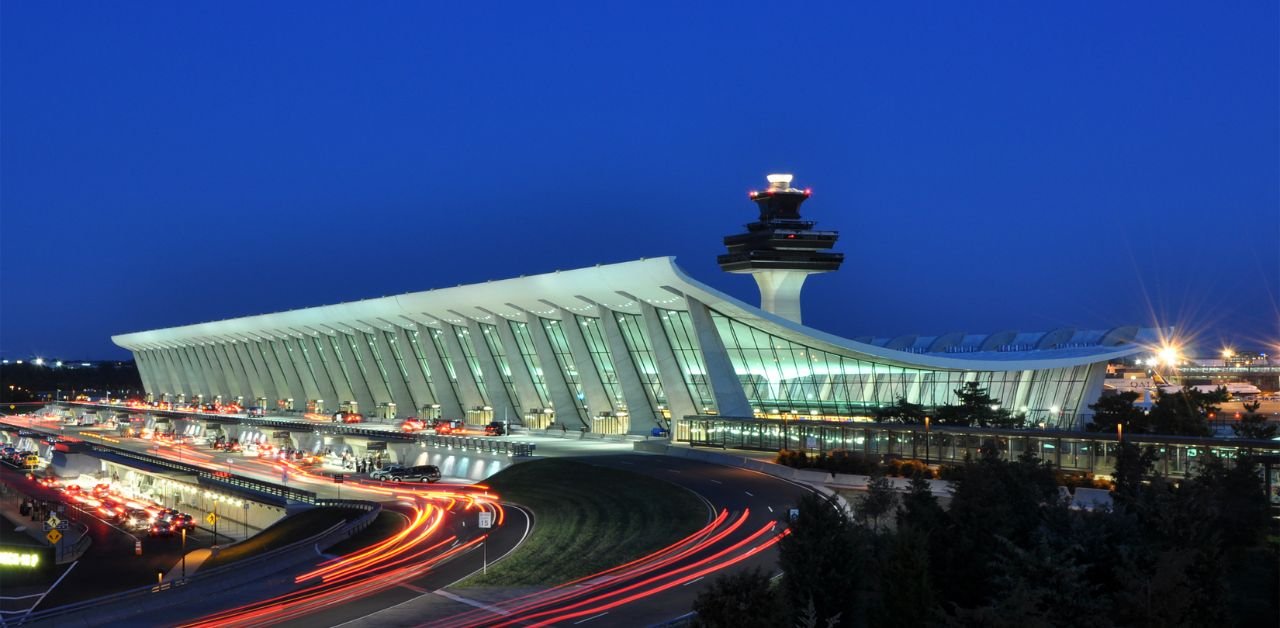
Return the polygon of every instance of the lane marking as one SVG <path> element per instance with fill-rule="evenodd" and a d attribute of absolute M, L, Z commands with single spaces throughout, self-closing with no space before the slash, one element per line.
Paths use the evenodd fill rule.
<path fill-rule="evenodd" d="M 749 491 L 744 491 L 747 496 L 754 497 L 754 494 Z"/>
<path fill-rule="evenodd" d="M 716 484 L 723 484 L 723 482 L 718 480 L 712 479 L 710 481 Z"/>
<path fill-rule="evenodd" d="M 454 594 L 443 589 L 434 591 L 435 594 L 457 602 L 492 612 L 496 614 L 507 615 L 511 613 L 501 608 Z"/>
<path fill-rule="evenodd" d="M 581 624 L 604 616 L 608 614 L 608 611 L 596 615 L 573 623 L 576 625 Z"/>
<path fill-rule="evenodd" d="M 406 582 L 407 583 L 400 583 L 398 586 L 420 594 L 426 594 L 431 592 L 427 590 L 410 584 Z"/>
<path fill-rule="evenodd" d="M 701 576 L 693 580 L 687 582 L 682 585 L 683 586 L 688 586 L 701 580 L 706 576 Z"/>
<path fill-rule="evenodd" d="M 768 508 L 769 512 L 774 512 L 774 510 L 770 505 Z"/>

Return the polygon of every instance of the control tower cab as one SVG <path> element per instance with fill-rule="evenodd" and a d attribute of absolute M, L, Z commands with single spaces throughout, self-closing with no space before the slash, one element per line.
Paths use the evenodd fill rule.
<path fill-rule="evenodd" d="M 769 187 L 763 191 L 752 191 L 749 196 L 759 207 L 759 220 L 746 225 L 747 232 L 725 237 L 724 242 L 729 252 L 718 256 L 718 263 L 723 270 L 734 273 L 749 273 L 756 279 L 761 295 L 761 308 L 797 323 L 801 322 L 800 292 L 807 275 L 838 270 L 843 260 L 843 254 L 831 251 L 839 236 L 837 231 L 814 231 L 815 221 L 805 220 L 800 216 L 800 205 L 810 197 L 812 190 L 792 188 L 792 174 L 771 174 L 767 176 Z"/>

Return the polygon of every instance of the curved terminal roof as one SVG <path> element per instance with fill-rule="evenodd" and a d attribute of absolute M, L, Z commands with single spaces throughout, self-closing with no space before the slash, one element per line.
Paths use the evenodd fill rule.
<path fill-rule="evenodd" d="M 1041 332 L 955 333 L 936 336 L 846 339 L 784 319 L 734 298 L 687 276 L 675 263 L 674 257 L 660 257 L 404 294 L 400 295 L 112 336 L 113 342 L 131 351 L 207 342 L 325 334 L 346 331 L 390 330 L 395 326 L 465 324 L 467 318 L 492 323 L 504 318 L 525 321 L 525 313 L 557 317 L 557 307 L 582 314 L 596 314 L 595 303 L 616 311 L 640 314 L 642 301 L 658 308 L 681 309 L 686 295 L 721 313 L 794 342 L 854 358 L 907 367 L 955 370 L 1016 370 L 1058 368 L 1105 361 L 1137 353 L 1158 342 L 1156 330 L 1128 327 L 1083 332 L 1068 328 Z"/>

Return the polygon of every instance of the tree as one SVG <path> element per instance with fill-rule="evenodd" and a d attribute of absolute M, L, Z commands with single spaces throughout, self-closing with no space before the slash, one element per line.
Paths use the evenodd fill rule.
<path fill-rule="evenodd" d="M 953 391 L 959 402 L 938 407 L 936 412 L 939 425 L 959 425 L 1006 428 L 1021 427 L 1025 419 L 1022 415 L 1014 415 L 989 395 L 987 389 L 982 387 L 978 381 L 964 382 L 962 387 Z"/>
<path fill-rule="evenodd" d="M 712 628 L 769 628 L 782 625 L 785 620 L 777 593 L 771 585 L 770 576 L 758 567 L 743 572 L 721 575 L 714 580 L 709 587 L 700 592 L 693 603 L 693 609 L 697 614 L 694 625 Z"/>
<path fill-rule="evenodd" d="M 877 470 L 870 478 L 866 495 L 858 506 L 856 515 L 859 522 L 866 526 L 869 522 L 874 531 L 879 531 L 881 517 L 891 512 L 896 504 L 898 496 L 894 490 L 889 479 L 885 477 L 882 471 Z"/>
<path fill-rule="evenodd" d="M 1255 401 L 1242 404 L 1245 411 L 1238 423 L 1232 425 L 1233 432 L 1240 438 L 1263 440 L 1271 440 L 1277 435 L 1277 426 L 1268 422 L 1267 418 L 1258 412 L 1262 403 Z"/>
<path fill-rule="evenodd" d="M 910 524 L 901 526 L 892 534 L 880 568 L 878 580 L 881 584 L 881 595 L 873 610 L 871 625 L 886 626 L 923 626 L 935 615 L 937 608 L 935 588 L 931 583 L 929 542 L 928 536 Z"/>
<path fill-rule="evenodd" d="M 927 413 L 923 405 L 911 403 L 904 397 L 899 397 L 894 405 L 876 409 L 875 414 L 877 421 L 886 422 L 897 422 L 909 424 L 922 424 Z"/>
<path fill-rule="evenodd" d="M 1142 448 L 1130 442 L 1120 442 L 1117 447 L 1115 468 L 1113 474 L 1115 485 L 1114 493 L 1121 502 L 1136 500 L 1142 488 L 1143 482 L 1151 477 L 1158 454 L 1152 446 Z"/>
<path fill-rule="evenodd" d="M 803 618 L 804 610 L 812 605 L 816 621 L 822 625 L 834 619 L 845 625 L 856 625 L 860 606 L 859 589 L 863 582 L 862 575 L 863 559 L 866 540 L 860 526 L 856 525 L 843 507 L 829 498 L 816 494 L 808 494 L 798 504 L 798 517 L 790 524 L 790 533 L 779 542 L 779 565 L 783 572 L 783 598 L 786 609 L 793 614 L 790 621 L 792 625 Z"/>
<path fill-rule="evenodd" d="M 1140 395 L 1136 392 L 1129 391 L 1103 397 L 1089 407 L 1094 413 L 1092 421 L 1086 425 L 1086 430 L 1094 432 L 1116 432 L 1116 425 L 1123 425 L 1125 433 L 1146 433 L 1149 428 L 1147 415 L 1139 408 L 1134 405 Z"/>
<path fill-rule="evenodd" d="M 897 513 L 897 523 L 899 528 L 909 525 L 918 532 L 927 535 L 931 535 L 946 524 L 947 514 L 939 504 L 937 498 L 933 495 L 931 483 L 922 473 L 916 473 L 911 479 L 908 492 L 902 496 Z"/>
<path fill-rule="evenodd" d="M 1150 432 L 1158 434 L 1196 436 L 1211 436 L 1211 431 L 1208 424 L 1209 415 L 1219 412 L 1218 404 L 1224 402 L 1228 396 L 1224 386 L 1212 392 L 1204 392 L 1192 387 L 1183 387 L 1181 391 L 1159 394 L 1150 412 Z"/>

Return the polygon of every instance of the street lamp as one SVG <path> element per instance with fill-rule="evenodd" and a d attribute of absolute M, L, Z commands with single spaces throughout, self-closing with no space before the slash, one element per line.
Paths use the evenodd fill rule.
<path fill-rule="evenodd" d="M 931 420 L 929 416 L 924 417 L 925 433 L 926 464 L 928 466 L 930 463 L 930 426 Z"/>

